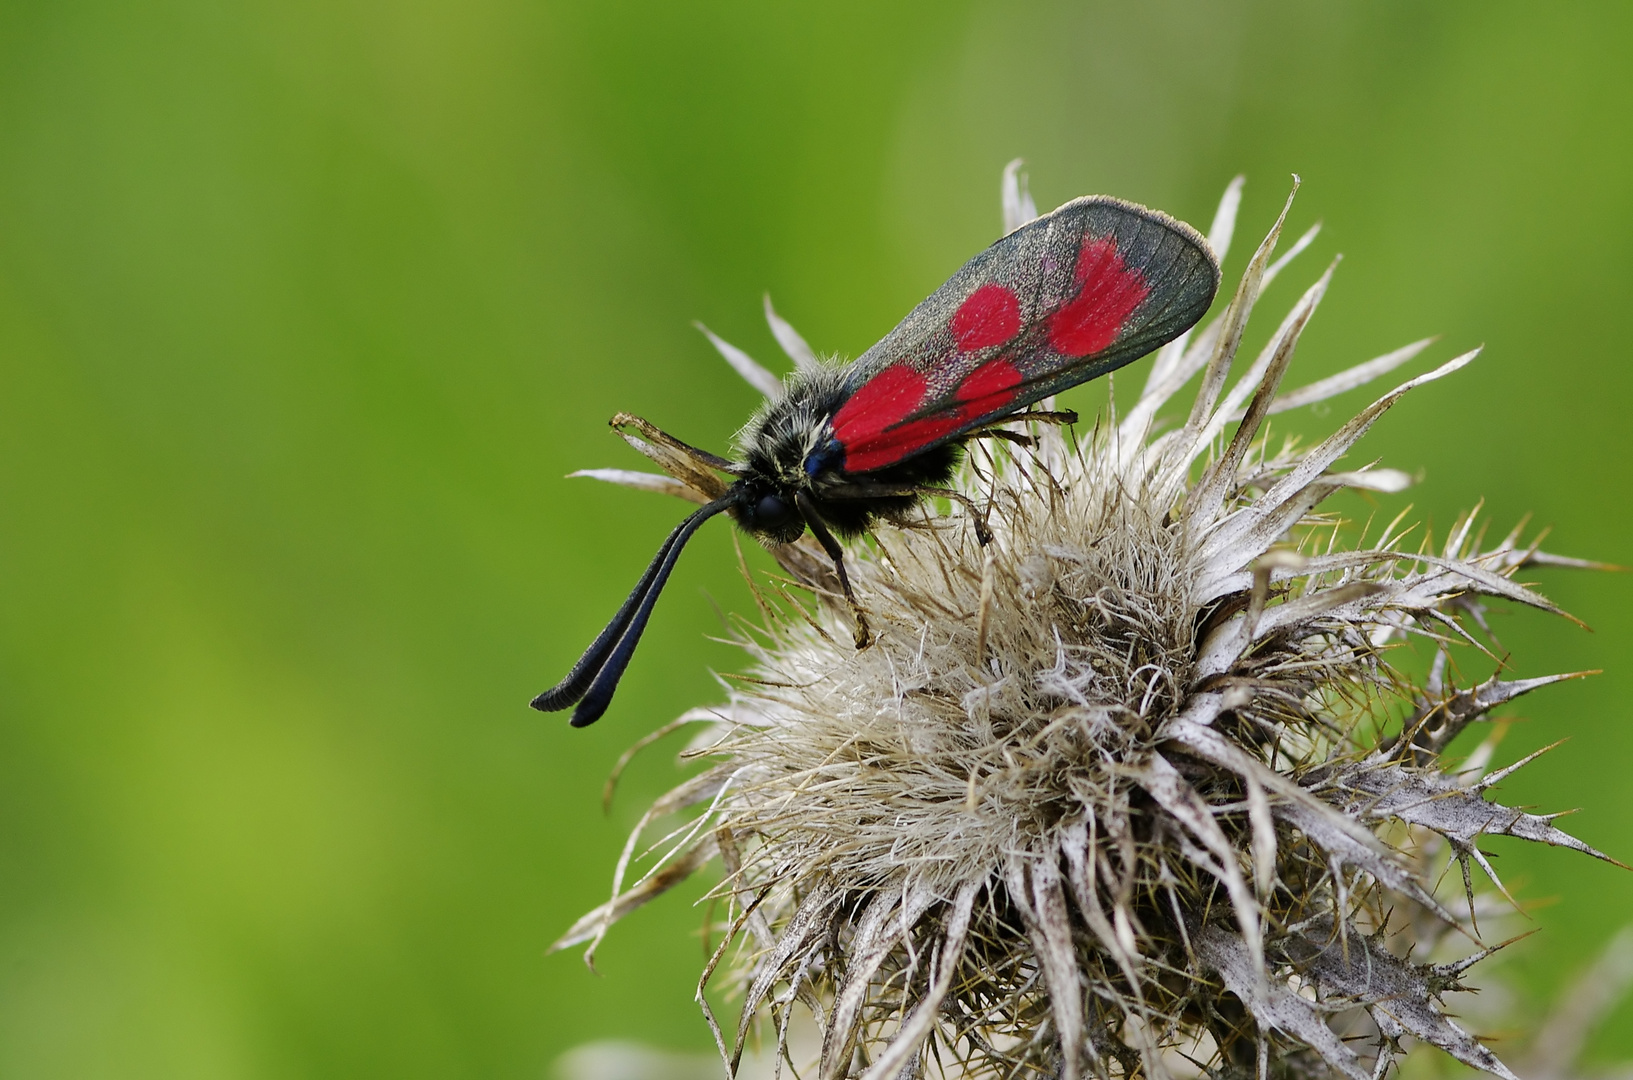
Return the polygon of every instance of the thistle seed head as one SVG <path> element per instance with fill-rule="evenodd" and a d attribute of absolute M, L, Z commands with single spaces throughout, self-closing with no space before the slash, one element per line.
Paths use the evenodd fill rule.
<path fill-rule="evenodd" d="M 1075 438 L 1039 424 L 971 450 L 960 483 L 986 515 L 987 545 L 957 504 L 850 550 L 852 582 L 876 641 L 857 652 L 826 559 L 809 540 L 775 549 L 787 578 L 756 589 L 761 618 L 738 624 L 750 674 L 732 682 L 728 701 L 677 720 L 705 726 L 689 754 L 709 764 L 650 808 L 618 863 L 613 899 L 579 921 L 557 946 L 598 942 L 614 921 L 719 858 L 727 920 L 697 995 L 732 1072 L 755 1025 L 781 1051 L 795 1013 L 809 1013 L 821 1038 L 816 1078 L 976 1077 L 1381 1076 L 1412 1039 L 1501 1077 L 1513 1075 L 1445 1006 L 1485 947 L 1437 964 L 1431 949 L 1450 935 L 1477 942 L 1476 873 L 1500 887 L 1477 843 L 1485 835 L 1511 835 L 1604 857 L 1541 817 L 1492 802 L 1487 791 L 1517 766 L 1489 772 L 1490 746 L 1455 768 L 1441 757 L 1451 740 L 1502 702 L 1572 675 L 1453 684 L 1450 649 L 1495 657 L 1482 612 L 1492 597 L 1563 614 L 1513 575 L 1527 565 L 1592 565 L 1546 555 L 1516 530 L 1494 541 L 1472 512 L 1435 546 L 1395 521 L 1356 534 L 1319 507 L 1341 489 L 1396 493 L 1410 480 L 1395 470 L 1338 463 L 1402 394 L 1468 365 L 1471 351 L 1400 385 L 1312 445 L 1267 435 L 1268 416 L 1358 387 L 1419 355 L 1421 341 L 1290 393 L 1281 387 L 1301 334 L 1329 286 L 1331 267 L 1306 290 L 1257 356 L 1239 366 L 1242 334 L 1261 294 L 1314 231 L 1276 259 L 1285 208 L 1218 317 L 1162 350 L 1134 404 Z M 675 448 L 630 436 L 669 476 L 606 470 L 591 475 L 700 500 L 715 497 L 712 474 Z M 702 993 L 713 979 L 741 992 L 741 1019 L 722 1030 Z M 1227 192 L 1209 239 L 1223 259 L 1240 197 L 1240 179 Z M 1004 183 L 1006 228 L 1035 214 L 1012 165 Z M 746 354 L 714 339 L 735 369 L 770 394 L 777 381 Z M 766 304 L 775 332 L 802 367 L 810 349 Z M 671 822 L 638 878 L 630 871 L 650 825 Z M 1165 430 L 1158 416 L 1194 380 L 1200 389 Z M 1458 897 L 1438 896 L 1432 882 L 1450 866 Z"/>

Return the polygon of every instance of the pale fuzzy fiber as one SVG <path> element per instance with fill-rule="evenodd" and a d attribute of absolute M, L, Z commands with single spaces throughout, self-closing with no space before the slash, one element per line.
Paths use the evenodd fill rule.
<path fill-rule="evenodd" d="M 859 652 L 821 556 L 809 541 L 774 552 L 810 600 L 762 589 L 762 619 L 741 625 L 752 677 L 733 681 L 728 704 L 681 718 L 710 725 L 694 752 L 712 764 L 653 806 L 620 861 L 613 901 L 586 916 L 559 944 L 599 940 L 611 923 L 720 856 L 728 922 L 703 981 L 727 976 L 743 996 L 736 1032 L 715 1030 L 730 1069 L 753 1032 L 779 1046 L 795 1011 L 812 1013 L 821 1036 L 815 1077 L 893 1077 L 1380 1076 L 1414 1038 L 1501 1077 L 1513 1074 L 1442 1005 L 1480 951 L 1454 963 L 1429 963 L 1429 949 L 1457 922 L 1472 940 L 1473 886 L 1469 862 L 1490 873 L 1477 839 L 1501 833 L 1597 854 L 1542 818 L 1487 801 L 1489 755 L 1454 771 L 1439 756 L 1455 735 L 1497 705 L 1556 678 L 1450 684 L 1447 647 L 1488 648 L 1481 603 L 1492 596 L 1559 613 L 1511 576 L 1525 565 L 1571 563 L 1520 545 L 1518 531 L 1490 544 L 1472 514 L 1433 550 L 1395 523 L 1356 538 L 1316 508 L 1341 488 L 1398 492 L 1409 478 L 1390 469 L 1335 470 L 1341 457 L 1402 393 L 1467 365 L 1468 352 L 1386 394 L 1324 441 L 1308 446 L 1263 435 L 1266 416 L 1356 387 L 1419 354 L 1424 341 L 1279 398 L 1280 381 L 1333 273 L 1322 274 L 1227 391 L 1243 330 L 1260 292 L 1287 262 L 1273 262 L 1279 220 L 1220 316 L 1159 353 L 1144 391 L 1125 413 L 1072 440 L 1053 427 L 1016 425 L 1034 445 L 975 444 L 960 483 L 988 512 L 992 542 L 983 548 L 959 508 L 928 508 L 918 528 L 887 528 L 846 554 L 876 642 Z M 717 477 L 645 428 L 631 440 L 675 478 L 603 470 L 598 477 L 702 500 L 718 495 Z M 1393 646 L 1413 638 L 1433 659 L 1422 679 L 1395 665 Z M 1230 188 L 1209 237 L 1223 258 L 1242 188 Z M 1006 176 L 1006 228 L 1034 213 L 1012 169 Z M 633 886 L 625 881 L 648 824 L 670 819 Z M 1200 374 L 1187 414 L 1158 434 L 1158 412 Z M 747 354 L 716 341 L 735 369 L 764 390 L 775 384 Z M 1443 903 L 1430 884 L 1449 858 L 1462 904 Z M 779 338 L 803 367 L 810 349 L 766 304 Z"/>

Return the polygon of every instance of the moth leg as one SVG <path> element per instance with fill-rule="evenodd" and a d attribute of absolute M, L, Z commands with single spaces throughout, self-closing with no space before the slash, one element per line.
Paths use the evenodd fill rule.
<path fill-rule="evenodd" d="M 988 426 L 977 428 L 967 434 L 967 438 L 991 438 L 1030 448 L 1037 444 L 1033 437 L 1009 430 L 1004 425 L 1021 422 L 1033 422 L 1064 426 L 1076 424 L 1079 418 L 1075 411 L 1050 411 L 1041 410 L 1014 414 L 1003 418 Z"/>
<path fill-rule="evenodd" d="M 1003 425 L 1024 422 L 1035 422 L 1063 426 L 1075 424 L 1079 421 L 1079 414 L 1072 410 L 1037 410 L 1011 414 L 997 419 L 990 424 L 973 429 L 969 434 L 979 436 L 995 435 L 1002 431 Z"/>
<path fill-rule="evenodd" d="M 979 544 L 984 547 L 989 543 L 992 537 L 987 526 L 987 511 L 963 493 L 947 488 L 917 485 L 905 485 L 901 486 L 869 483 L 846 483 L 831 485 L 823 489 L 825 494 L 840 498 L 862 498 L 913 495 L 927 495 L 946 498 L 960 502 L 970 514 Z M 807 521 L 812 521 L 811 512 L 806 512 Z"/>
<path fill-rule="evenodd" d="M 955 490 L 937 487 L 921 486 L 912 489 L 914 493 L 956 500 L 962 504 L 970 515 L 979 545 L 985 548 L 993 539 L 986 521 L 990 506 L 979 506 L 973 499 Z"/>
<path fill-rule="evenodd" d="M 864 613 L 853 592 L 843 557 L 843 548 L 829 530 L 807 495 L 801 491 L 795 495 L 796 504 L 812 533 L 832 561 L 844 595 L 851 608 L 856 625 L 854 637 L 855 647 L 860 650 L 868 645 L 871 639 L 870 629 Z"/>
<path fill-rule="evenodd" d="M 1011 419 L 1018 421 L 1028 421 L 1063 426 L 1073 425 L 1079 422 L 1078 412 L 1071 410 L 1060 411 L 1039 411 L 1027 412 L 1015 415 Z"/>
<path fill-rule="evenodd" d="M 972 434 L 971 438 L 991 438 L 1030 448 L 1035 445 L 1035 440 L 1030 436 L 1000 428 L 992 428 L 977 431 Z"/>

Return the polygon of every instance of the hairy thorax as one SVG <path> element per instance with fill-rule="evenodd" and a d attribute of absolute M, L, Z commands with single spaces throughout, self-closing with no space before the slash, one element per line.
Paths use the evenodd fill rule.
<path fill-rule="evenodd" d="M 763 406 L 738 436 L 739 449 L 750 473 L 739 483 L 745 485 L 745 497 L 776 493 L 791 502 L 802 493 L 834 532 L 850 537 L 865 532 L 878 518 L 898 519 L 921 499 L 909 489 L 946 484 L 959 460 L 960 446 L 955 442 L 934 447 L 896 465 L 863 473 L 845 471 L 845 448 L 833 435 L 833 418 L 849 396 L 844 368 L 825 366 L 791 375 L 782 397 Z M 769 543 L 788 542 L 799 537 L 799 531 L 756 528 L 752 522 L 742 521 L 748 529 Z"/>

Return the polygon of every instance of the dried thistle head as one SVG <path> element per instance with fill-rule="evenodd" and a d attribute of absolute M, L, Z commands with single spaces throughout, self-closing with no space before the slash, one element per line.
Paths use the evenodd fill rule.
<path fill-rule="evenodd" d="M 854 587 L 878 638 L 856 652 L 821 553 L 801 542 L 773 552 L 814 605 L 781 589 L 759 590 L 762 620 L 740 626 L 751 669 L 720 707 L 692 711 L 675 723 L 707 725 L 692 753 L 711 764 L 652 805 L 619 860 L 613 896 L 557 944 L 596 943 L 621 916 L 720 858 L 728 918 L 697 995 L 732 1071 L 758 1021 L 781 1051 L 794 1013 L 808 1010 L 821 1034 L 816 1077 L 1017 1076 L 1379 1076 L 1413 1039 L 1502 1077 L 1509 1069 L 1452 1018 L 1443 1000 L 1490 947 L 1438 964 L 1429 951 L 1451 934 L 1478 941 L 1474 865 L 1500 890 L 1477 841 L 1500 833 L 1602 856 L 1541 817 L 1490 802 L 1487 790 L 1520 765 L 1489 772 L 1490 746 L 1454 769 L 1441 758 L 1451 740 L 1499 704 L 1570 675 L 1452 685 L 1448 649 L 1460 644 L 1489 654 L 1482 605 L 1493 597 L 1564 614 L 1512 576 L 1526 565 L 1590 565 L 1545 554 L 1513 532 L 1492 543 L 1472 513 L 1439 546 L 1409 540 L 1399 518 L 1354 540 L 1318 506 L 1341 489 L 1398 492 L 1409 479 L 1393 469 L 1335 467 L 1372 424 L 1407 391 L 1468 365 L 1471 351 L 1389 391 L 1320 443 L 1268 437 L 1268 416 L 1358 387 L 1419 355 L 1422 341 L 1290 393 L 1279 390 L 1301 334 L 1327 289 L 1331 267 L 1308 289 L 1233 383 L 1229 377 L 1256 300 L 1313 232 L 1274 262 L 1285 208 L 1218 318 L 1161 350 L 1135 404 L 1073 441 L 1049 427 L 969 457 L 962 490 L 986 509 L 992 542 L 981 546 L 967 512 L 884 532 L 852 553 Z M 602 470 L 590 475 L 700 500 L 713 478 L 677 448 L 631 437 L 669 476 Z M 743 996 L 734 1034 L 717 1026 L 702 987 L 727 977 Z M 652 866 L 631 886 L 624 881 L 648 825 L 675 816 L 680 822 L 647 851 Z M 1228 190 L 1208 239 L 1223 258 L 1240 196 L 1240 179 Z M 1161 431 L 1157 414 L 1198 374 L 1201 384 L 1183 419 Z M 1006 226 L 1034 213 L 1011 166 L 1005 182 Z M 743 353 L 714 339 L 734 366 L 770 394 L 777 381 Z M 1430 881 L 1452 863 L 1467 906 L 1439 898 Z M 774 331 L 802 364 L 810 350 L 767 306 Z M 1418 642 L 1433 658 L 1416 676 L 1397 645 Z"/>

